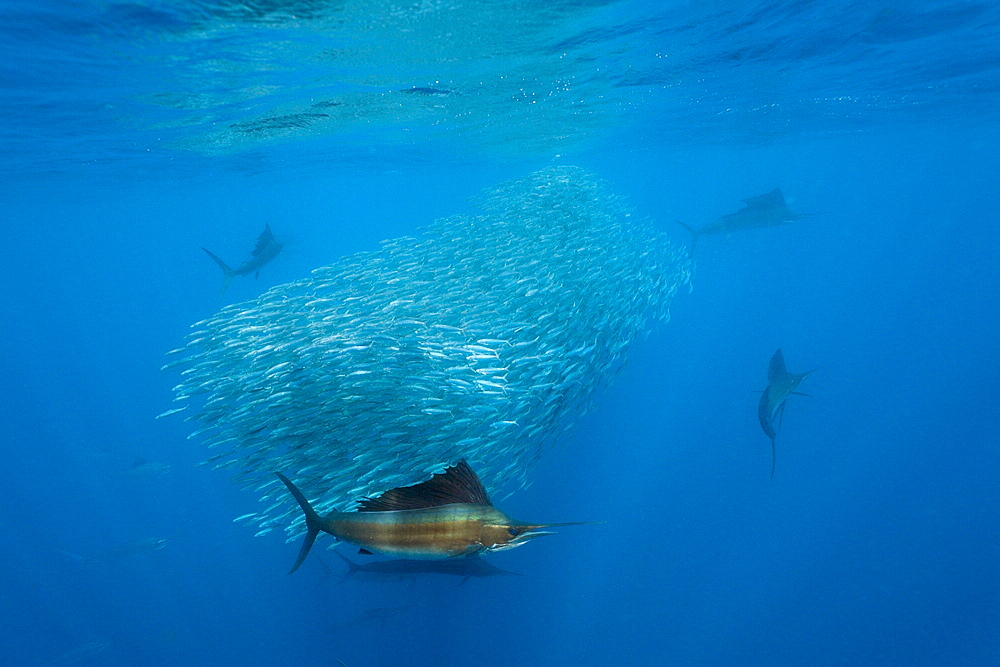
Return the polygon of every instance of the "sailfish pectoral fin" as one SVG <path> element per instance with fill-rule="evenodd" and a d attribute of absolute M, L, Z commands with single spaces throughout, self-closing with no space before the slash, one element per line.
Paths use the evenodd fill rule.
<path fill-rule="evenodd" d="M 275 473 L 289 490 L 304 512 L 307 531 L 305 538 L 296 561 L 288 574 L 294 573 L 304 561 L 321 529 L 322 521 L 309 502 L 297 487 L 285 476 L 281 473 Z"/>

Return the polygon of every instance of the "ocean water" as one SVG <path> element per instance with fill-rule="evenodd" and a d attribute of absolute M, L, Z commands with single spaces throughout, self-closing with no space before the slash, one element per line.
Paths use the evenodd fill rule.
<path fill-rule="evenodd" d="M 1000 8 L 993 2 L 731 2 L 192 1 L 164 2 L 53 1 L 0 4 L 1 275 L 0 426 L 5 478 L 0 495 L 0 663 L 14 665 L 613 665 L 823 665 L 827 664 L 990 665 L 1000 661 L 1000 345 Z M 626 365 L 578 422 L 525 473 L 528 484 L 496 503 L 512 516 L 537 521 L 596 521 L 485 559 L 516 576 L 347 577 L 338 555 L 319 548 L 289 577 L 299 541 L 232 520 L 261 509 L 257 494 L 232 483 L 229 472 L 199 465 L 210 452 L 182 418 L 153 419 L 171 408 L 179 373 L 159 370 L 196 322 L 389 239 L 415 235 L 438 218 L 474 213 L 477 193 L 544 168 L 585 168 L 681 249 L 692 241 L 677 220 L 699 227 L 741 208 L 741 200 L 779 188 L 802 219 L 786 225 L 698 238 L 691 281 L 670 304 L 671 319 L 631 346 Z M 776 474 L 756 410 L 771 355 L 780 347 L 792 372 L 816 369 L 789 400 L 776 440 Z M 234 263 L 246 259 L 266 223 L 285 246 L 258 276 L 238 277 L 221 297 L 222 275 L 201 246 Z M 365 563 L 348 545 L 337 552 Z"/>

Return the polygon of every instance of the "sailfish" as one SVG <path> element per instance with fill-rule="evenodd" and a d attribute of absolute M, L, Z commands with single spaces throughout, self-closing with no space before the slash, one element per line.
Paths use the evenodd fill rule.
<path fill-rule="evenodd" d="M 234 277 L 254 274 L 255 278 L 259 277 L 259 271 L 266 264 L 278 256 L 283 247 L 275 238 L 269 227 L 269 224 L 265 224 L 265 228 L 258 238 L 251 254 L 251 258 L 243 262 L 234 269 L 229 267 L 226 263 L 213 253 L 204 247 L 202 249 L 222 270 L 224 274 L 224 284 L 220 291 L 220 295 L 225 292 Z"/>
<path fill-rule="evenodd" d="M 475 555 L 471 556 L 441 560 L 394 559 L 360 563 L 351 560 L 338 551 L 334 551 L 349 569 L 341 576 L 340 582 L 357 575 L 370 579 L 389 578 L 414 578 L 426 575 L 437 575 L 457 577 L 461 578 L 460 585 L 465 583 L 472 578 L 485 578 L 501 575 L 521 576 L 520 574 L 502 569 Z M 324 561 L 320 560 L 321 564 L 332 574 Z"/>
<path fill-rule="evenodd" d="M 786 368 L 780 347 L 771 358 L 768 370 L 768 386 L 763 390 L 758 406 L 758 416 L 759 422 L 764 432 L 771 440 L 772 460 L 771 476 L 773 479 L 775 467 L 775 443 L 776 431 L 773 425 L 774 417 L 778 416 L 779 428 L 782 418 L 786 400 L 791 394 L 809 396 L 796 391 L 802 380 L 816 369 L 799 374 L 789 373 Z"/>
<path fill-rule="evenodd" d="M 692 235 L 691 253 L 693 253 L 696 242 L 701 235 L 722 234 L 728 235 L 733 232 L 757 229 L 785 224 L 801 219 L 806 214 L 797 214 L 788 208 L 783 194 L 778 187 L 770 192 L 743 200 L 744 207 L 734 212 L 723 216 L 699 229 L 694 228 L 682 222 L 676 221 Z"/>
<path fill-rule="evenodd" d="M 517 547 L 534 538 L 553 533 L 542 529 L 581 523 L 529 524 L 515 521 L 493 506 L 481 481 L 466 461 L 462 460 L 426 481 L 410 486 L 394 488 L 377 497 L 360 500 L 357 512 L 334 511 L 324 517 L 319 516 L 297 486 L 283 474 L 276 473 L 298 503 L 305 515 L 306 537 L 290 573 L 295 572 L 305 559 L 319 533 L 325 532 L 340 540 L 359 546 L 362 553 L 376 553 L 398 558 L 429 560 L 456 558 Z"/>

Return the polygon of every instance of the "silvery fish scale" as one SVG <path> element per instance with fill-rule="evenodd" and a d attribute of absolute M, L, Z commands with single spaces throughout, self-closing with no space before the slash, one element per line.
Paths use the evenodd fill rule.
<path fill-rule="evenodd" d="M 227 307 L 194 326 L 174 365 L 184 367 L 175 400 L 185 403 L 194 398 L 196 432 L 215 452 L 208 462 L 232 470 L 239 485 L 259 491 L 265 508 L 241 518 L 269 530 L 282 524 L 293 538 L 302 532 L 302 520 L 273 473 L 280 470 L 294 479 L 321 512 L 350 509 L 355 500 L 423 480 L 465 457 L 492 494 L 524 487 L 531 464 L 590 407 L 594 395 L 624 364 L 629 345 L 655 322 L 667 319 L 670 299 L 689 278 L 689 261 L 649 224 L 636 220 L 624 202 L 583 169 L 557 166 L 487 191 L 474 201 L 481 213 L 438 219 L 419 237 L 385 241 L 378 250 L 349 256 L 298 281 L 273 288 L 254 300 Z"/>

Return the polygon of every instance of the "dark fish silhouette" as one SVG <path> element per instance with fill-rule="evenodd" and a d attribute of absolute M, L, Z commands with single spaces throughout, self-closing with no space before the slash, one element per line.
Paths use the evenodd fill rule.
<path fill-rule="evenodd" d="M 148 460 L 141 457 L 136 457 L 131 467 L 127 470 L 121 471 L 120 475 L 132 477 L 147 477 L 163 475 L 169 473 L 171 469 L 170 465 Z"/>
<path fill-rule="evenodd" d="M 690 252 L 693 253 L 698 238 L 703 235 L 718 234 L 730 234 L 734 232 L 757 229 L 785 224 L 801 219 L 805 215 L 792 212 L 787 206 L 781 190 L 777 188 L 768 193 L 743 200 L 745 206 L 736 212 L 725 215 L 699 229 L 694 228 L 682 222 L 676 221 L 690 232 L 692 240 Z"/>
<path fill-rule="evenodd" d="M 83 556 L 63 550 L 58 551 L 77 561 L 91 563 L 107 563 L 149 554 L 164 548 L 169 540 L 165 538 L 144 537 L 129 541 L 98 552 Z"/>
<path fill-rule="evenodd" d="M 515 521 L 493 506 L 479 478 L 463 458 L 456 464 L 416 485 L 392 489 L 376 498 L 362 499 L 356 512 L 333 512 L 321 518 L 298 488 L 283 474 L 277 473 L 305 513 L 307 533 L 298 557 L 290 572 L 294 572 L 303 562 L 320 531 L 329 533 L 337 539 L 352 543 L 367 551 L 403 558 L 426 560 L 455 558 L 516 547 L 533 538 L 553 533 L 539 529 L 580 523 L 530 524 Z"/>
<path fill-rule="evenodd" d="M 807 396 L 795 390 L 804 378 L 816 369 L 799 374 L 795 374 L 787 372 L 780 347 L 771 358 L 768 371 L 768 386 L 763 390 L 758 406 L 758 418 L 763 431 L 771 439 L 772 451 L 772 462 L 771 475 L 773 479 L 775 466 L 775 442 L 776 432 L 773 425 L 774 417 L 778 417 L 780 427 L 786 400 L 792 394 Z"/>
<path fill-rule="evenodd" d="M 98 654 L 103 652 L 108 646 L 108 643 L 103 641 L 95 641 L 82 644 L 64 653 L 39 664 L 47 667 L 66 666 L 74 665 L 83 663 L 90 664 L 96 664 L 91 659 Z"/>
<path fill-rule="evenodd" d="M 340 578 L 341 582 L 356 576 L 373 579 L 392 579 L 415 578 L 427 575 L 437 575 L 461 577 L 460 586 L 472 578 L 486 578 L 499 575 L 521 576 L 520 574 L 499 568 L 476 556 L 443 560 L 421 560 L 399 559 L 375 561 L 367 563 L 358 563 L 349 559 L 340 552 L 334 552 L 344 562 L 348 569 Z M 325 562 L 321 561 L 326 568 Z"/>
<path fill-rule="evenodd" d="M 388 606 L 369 609 L 349 618 L 333 624 L 330 628 L 330 632 L 334 634 L 343 634 L 369 630 L 385 630 L 388 625 L 396 623 L 398 619 L 414 609 L 416 605 L 412 604 L 392 607 Z M 341 660 L 335 658 L 340 664 L 345 665 Z"/>
<path fill-rule="evenodd" d="M 259 272 L 261 268 L 276 257 L 281 252 L 283 245 L 276 241 L 267 223 L 264 230 L 258 238 L 250 259 L 245 261 L 233 270 L 217 256 L 206 248 L 202 247 L 203 251 L 217 263 L 224 273 L 225 279 L 220 295 L 225 292 L 234 277 L 254 274 L 255 278 L 259 277 Z"/>
<path fill-rule="evenodd" d="M 431 96 L 445 96 L 451 94 L 453 91 L 446 89 L 441 89 L 429 87 L 415 87 L 399 90 L 398 92 L 418 95 Z"/>

